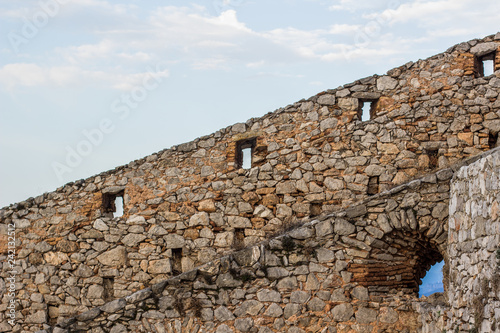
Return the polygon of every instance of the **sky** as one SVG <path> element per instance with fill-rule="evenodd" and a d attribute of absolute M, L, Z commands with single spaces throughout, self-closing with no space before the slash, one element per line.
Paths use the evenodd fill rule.
<path fill-rule="evenodd" d="M 442 270 L 444 265 L 444 261 L 441 261 L 432 266 L 428 271 L 422 280 L 422 284 L 420 285 L 419 292 L 419 297 L 428 296 L 437 292 L 444 292 L 443 279 L 443 274 Z"/>
<path fill-rule="evenodd" d="M 500 2 L 488 0 L 206 0 L 141 1 L 137 0 L 0 0 L 0 208 L 52 190 L 68 182 L 83 179 L 161 150 L 214 132 L 221 128 L 259 116 L 302 99 L 370 75 L 386 73 L 389 69 L 442 52 L 457 43 L 499 32 Z"/>

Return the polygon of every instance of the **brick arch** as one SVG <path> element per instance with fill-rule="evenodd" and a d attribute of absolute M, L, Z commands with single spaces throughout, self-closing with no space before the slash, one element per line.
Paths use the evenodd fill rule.
<path fill-rule="evenodd" d="M 422 279 L 432 265 L 446 258 L 446 253 L 448 236 L 447 231 L 448 197 L 441 198 L 437 195 L 446 182 L 444 178 L 442 182 L 424 183 L 414 187 L 406 186 L 385 197 L 376 197 L 364 204 L 361 210 L 359 206 L 347 211 L 347 222 L 356 226 L 356 232 L 349 235 L 344 235 L 340 239 L 348 247 L 345 251 L 353 257 L 347 269 L 352 275 L 351 282 L 366 286 L 371 292 L 383 294 L 402 292 L 406 295 L 417 296 Z"/>

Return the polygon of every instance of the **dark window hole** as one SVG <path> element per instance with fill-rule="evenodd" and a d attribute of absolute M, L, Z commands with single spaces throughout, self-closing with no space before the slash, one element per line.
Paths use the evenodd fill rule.
<path fill-rule="evenodd" d="M 498 139 L 498 133 L 499 132 L 495 133 L 490 132 L 488 138 L 488 144 L 490 149 L 497 147 Z"/>
<path fill-rule="evenodd" d="M 242 249 L 244 246 L 245 233 L 245 229 L 243 228 L 235 228 L 234 235 L 233 243 L 233 247 L 236 249 Z"/>
<path fill-rule="evenodd" d="M 358 118 L 362 121 L 367 121 L 372 119 L 375 118 L 375 111 L 376 105 L 378 100 L 366 100 L 360 99 L 359 102 Z"/>
<path fill-rule="evenodd" d="M 495 71 L 495 60 L 496 52 L 493 52 L 482 56 L 476 57 L 476 73 L 478 77 L 482 77 L 492 75 Z"/>
<path fill-rule="evenodd" d="M 124 212 L 124 200 L 123 202 L 124 195 L 124 191 L 120 191 L 120 192 L 112 194 L 113 193 L 107 193 L 103 194 L 103 210 L 106 217 L 114 218 L 123 216 Z"/>
<path fill-rule="evenodd" d="M 437 168 L 438 166 L 438 158 L 439 158 L 438 154 L 438 150 L 437 149 L 435 150 L 431 150 L 427 151 L 427 154 L 429 158 L 429 167 L 432 168 Z"/>
<path fill-rule="evenodd" d="M 172 271 L 174 275 L 177 275 L 182 273 L 182 248 L 173 248 L 172 250 L 171 248 L 172 254 L 172 258 L 171 262 L 172 266 Z"/>
<path fill-rule="evenodd" d="M 236 151 L 236 168 L 250 169 L 252 166 L 252 159 L 254 152 L 256 144 L 256 137 L 251 139 L 242 140 L 237 142 Z"/>
<path fill-rule="evenodd" d="M 373 176 L 369 178 L 367 193 L 369 195 L 373 195 L 379 193 L 379 177 L 377 176 Z"/>

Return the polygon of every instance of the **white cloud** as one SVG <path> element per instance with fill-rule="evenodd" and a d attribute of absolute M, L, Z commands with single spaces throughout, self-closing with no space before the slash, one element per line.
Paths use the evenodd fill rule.
<path fill-rule="evenodd" d="M 0 70 L 0 84 L 10 90 L 18 86 L 23 86 L 28 87 L 45 85 L 52 86 L 79 86 L 87 84 L 94 84 L 98 82 L 103 86 L 110 86 L 119 90 L 128 91 L 135 87 L 142 85 L 146 77 L 153 75 L 157 75 L 161 77 L 168 77 L 169 73 L 166 69 L 159 72 L 154 71 L 150 72 L 146 71 L 137 73 L 124 74 L 120 73 L 113 73 L 101 71 L 89 71 L 73 66 L 64 66 L 44 67 L 30 63 L 17 63 L 3 66 Z"/>
<path fill-rule="evenodd" d="M 338 1 L 334 1 L 334 3 L 327 8 L 332 11 L 347 11 L 354 12 L 358 10 L 372 10 L 376 8 L 382 8 L 387 5 L 387 1 L 367 0 L 342 0 Z"/>
<path fill-rule="evenodd" d="M 361 25 L 357 24 L 356 25 L 344 24 L 335 24 L 330 27 L 328 31 L 331 34 L 343 34 L 350 33 L 358 31 L 361 27 Z"/>
<path fill-rule="evenodd" d="M 145 67 L 166 60 L 185 64 L 194 70 L 229 70 L 241 65 L 251 69 L 261 68 L 267 73 L 270 66 L 308 61 L 330 62 L 356 60 L 374 61 L 397 57 L 410 52 L 418 44 L 449 36 L 457 36 L 468 33 L 477 27 L 462 27 L 467 14 L 482 26 L 496 22 L 495 11 L 500 5 L 492 4 L 486 7 L 489 13 L 484 17 L 478 17 L 485 12 L 474 12 L 477 5 L 473 0 L 420 0 L 408 1 L 390 9 L 387 1 L 349 0 L 336 1 L 333 5 L 356 11 L 371 12 L 359 15 L 349 24 L 339 22 L 321 29 L 300 29 L 292 26 L 260 31 L 251 29 L 238 18 L 237 12 L 233 9 L 226 10 L 216 15 L 210 13 L 208 8 L 197 5 L 179 7 L 167 6 L 151 9 L 143 19 L 122 20 L 123 17 L 133 15 L 135 7 L 130 5 L 115 5 L 103 0 L 76 0 L 69 5 L 72 10 L 76 8 L 92 8 L 104 15 L 99 19 L 114 22 L 107 27 L 89 31 L 88 39 L 96 42 L 54 48 L 51 55 L 54 59 L 52 69 L 49 64 L 37 65 L 38 56 L 30 55 L 23 59 L 23 63 L 5 65 L 0 71 L 4 76 L 0 80 L 3 86 L 12 89 L 17 86 L 77 84 L 94 80 L 99 84 L 107 84 L 116 89 L 125 89 L 138 80 Z M 417 38 L 407 39 L 401 38 L 400 27 L 410 23 L 414 26 L 425 27 L 426 34 L 419 34 Z M 445 17 L 460 17 L 465 17 L 449 25 Z M 483 3 L 487 0 L 476 0 Z M 73 11 L 72 15 L 79 15 Z"/>

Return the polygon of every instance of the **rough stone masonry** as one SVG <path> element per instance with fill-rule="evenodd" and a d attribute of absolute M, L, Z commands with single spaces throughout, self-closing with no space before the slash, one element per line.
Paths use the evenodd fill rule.
<path fill-rule="evenodd" d="M 500 72 L 484 77 L 484 67 L 493 59 L 494 70 L 500 69 L 500 34 L 456 45 L 441 54 L 390 70 L 386 75 L 369 77 L 311 97 L 265 115 L 157 153 L 93 177 L 68 184 L 54 191 L 1 209 L 0 252 L 2 302 L 0 306 L 0 332 L 206 332 L 427 332 L 458 331 L 494 332 L 500 328 L 499 291 L 500 229 L 498 219 L 498 153 L 496 148 L 500 123 Z M 16 225 L 16 321 L 8 323 L 8 226 Z M 445 259 L 444 295 L 418 300 L 418 287 L 429 266 Z M 115 217 L 115 200 L 124 200 L 124 215 Z M 244 165 L 244 156 L 251 156 L 251 166 Z"/>

